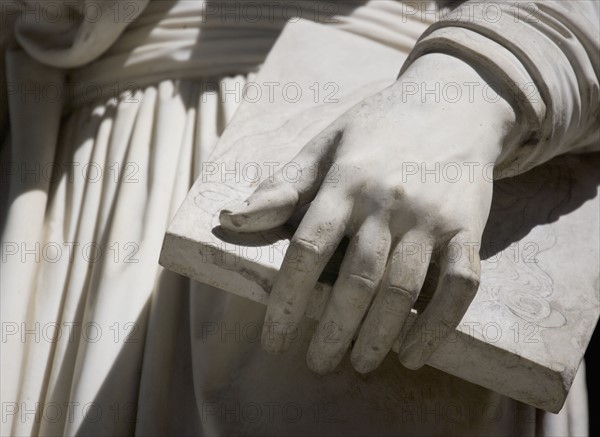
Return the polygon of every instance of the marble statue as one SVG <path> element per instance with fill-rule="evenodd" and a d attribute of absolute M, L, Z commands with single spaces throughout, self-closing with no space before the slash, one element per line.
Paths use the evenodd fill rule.
<path fill-rule="evenodd" d="M 416 328 L 417 336 L 441 342 L 426 362 L 435 368 L 542 409 L 558 412 L 563 405 L 598 316 L 595 263 L 599 255 L 596 243 L 599 199 L 593 196 L 599 181 L 592 170 L 597 163 L 589 153 L 576 160 L 560 158 L 527 172 L 528 178 L 507 177 L 495 180 L 492 207 L 485 229 L 487 243 L 468 241 L 460 253 L 456 244 L 447 245 L 454 260 L 467 259 L 482 251 L 481 286 L 456 329 L 438 324 Z M 276 174 L 293 187 L 302 183 L 301 176 L 317 177 L 316 164 L 300 171 L 296 154 L 325 127 L 368 96 L 391 86 L 397 73 L 398 51 L 306 21 L 288 24 L 254 81 L 255 86 L 277 82 L 283 77 L 305 91 L 335 76 L 335 101 L 316 101 L 314 92 L 293 100 L 281 93 L 270 98 L 244 100 L 204 166 L 203 175 L 196 181 L 167 230 L 160 261 L 163 266 L 199 281 L 267 305 L 287 248 L 290 268 L 298 269 L 303 255 L 289 243 L 302 214 L 298 214 L 282 227 L 267 222 L 267 232 L 239 232 L 236 223 L 220 226 L 225 219 L 223 208 L 239 206 L 263 181 L 275 181 Z M 398 327 L 385 334 L 389 343 L 377 350 L 382 358 L 391 348 L 397 353 L 416 315 L 433 296 L 440 275 L 437 263 L 430 263 L 435 248 L 428 243 L 406 240 L 397 243 L 395 260 L 405 266 L 410 258 L 425 271 L 417 303 L 410 302 L 405 310 L 405 330 Z M 475 184 L 475 173 L 453 159 L 441 165 L 410 160 L 399 163 L 398 180 L 425 186 L 427 181 L 435 187 Z M 308 295 L 304 313 L 315 321 L 321 318 L 346 250 L 345 242 L 328 260 L 319 259 L 338 246 L 337 242 L 318 245 L 308 260 L 324 264 L 322 275 L 319 269 L 307 269 L 320 280 Z M 329 343 L 348 342 L 331 322 L 325 321 L 317 332 Z M 577 257 L 577 268 L 565 262 L 557 247 L 575 246 L 590 255 L 584 259 Z M 470 163 L 481 184 L 491 185 L 494 181 L 490 163 Z M 337 188 L 343 171 L 332 163 L 328 174 L 323 176 L 323 186 Z M 294 61 L 312 57 L 321 59 L 317 67 L 303 68 Z M 278 322 L 297 342 L 296 321 Z M 378 173 L 382 168 L 371 161 L 368 168 Z M 551 214 L 563 215 L 559 223 L 552 223 Z M 451 341 L 442 341 L 444 331 L 451 333 Z M 411 99 L 421 99 L 422 94 L 412 91 Z M 577 337 L 578 342 L 565 342 L 565 337 Z M 578 238 L 571 232 L 575 228 L 582 230 Z M 336 42 L 323 47 L 323 40 Z M 353 329 L 353 341 L 360 329 Z M 393 312 L 393 321 L 401 323 Z M 447 108 L 455 109 L 453 100 Z"/>
<path fill-rule="evenodd" d="M 424 364 L 435 359 L 445 337 L 435 335 L 424 343 L 414 333 L 437 324 L 454 331 L 477 293 L 481 271 L 478 251 L 498 183 L 490 180 L 521 173 L 567 153 L 598 152 L 599 5 L 598 1 L 324 1 L 226 2 L 185 0 L 2 2 L 0 13 L 5 70 L 2 103 L 2 188 L 1 361 L 2 435 L 338 435 L 342 434 L 415 435 L 585 435 L 587 411 L 583 366 L 575 377 L 576 358 L 561 372 L 572 388 L 545 406 L 554 415 Z M 240 201 L 221 206 L 212 226 L 228 238 L 245 238 L 292 222 L 299 224 L 292 239 L 297 259 L 287 250 L 266 306 L 162 269 L 158 263 L 165 232 L 194 182 L 219 158 L 215 145 L 243 123 L 238 90 L 248 91 L 287 22 L 302 24 L 299 18 L 397 52 L 399 77 L 382 87 L 356 90 L 355 101 L 332 119 L 330 113 L 299 135 L 306 146 L 287 159 L 308 172 L 292 184 L 284 173 L 229 198 Z M 492 178 L 479 176 L 472 182 L 432 183 L 398 179 L 403 163 L 468 163 L 493 169 Z M 315 319 L 302 317 L 332 248 L 346 237 L 348 246 L 329 299 Z M 412 85 L 446 89 L 453 82 L 488 85 L 486 94 L 474 93 L 472 99 L 421 100 Z M 563 326 L 561 314 L 570 314 L 569 301 L 552 300 L 553 307 L 522 312 L 529 319 L 539 312 L 546 326 Z M 585 349 L 585 336 L 596 322 L 593 311 L 584 314 L 573 342 L 574 357 Z M 389 353 L 413 306 L 418 310 L 414 326 L 399 345 L 401 361 Z M 597 193 L 582 195 L 573 223 L 588 215 Z M 429 283 L 428 270 L 436 270 L 441 281 L 430 302 L 422 302 Z M 200 266 L 225 283 L 240 278 L 213 271 L 215 263 L 205 262 Z M 419 257 L 396 256 L 408 244 L 426 248 Z M 318 334 L 334 326 L 338 341 L 330 342 Z M 562 253 L 579 258 L 578 248 L 561 243 Z M 590 276 L 583 275 L 577 289 L 586 290 Z M 265 294 L 256 275 L 251 290 Z M 266 127 L 281 122 L 276 116 L 263 119 Z M 289 124 L 299 126 L 306 114 L 299 113 Z M 544 367 L 543 357 L 530 366 L 535 372 Z M 377 71 L 377 59 L 369 59 L 368 70 Z M 298 329 L 295 342 L 289 336 L 289 325 Z M 321 98 L 332 97 L 329 89 L 319 88 Z M 317 57 L 301 63 L 308 70 Z M 578 157 L 572 165 L 584 169 Z"/>

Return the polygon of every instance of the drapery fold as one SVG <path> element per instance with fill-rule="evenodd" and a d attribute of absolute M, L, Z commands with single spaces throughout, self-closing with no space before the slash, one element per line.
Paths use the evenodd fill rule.
<path fill-rule="evenodd" d="M 249 72 L 257 71 L 286 20 L 242 27 L 217 21 L 188 18 L 201 11 L 200 2 L 103 2 L 102 20 L 92 20 L 61 1 L 70 15 L 35 21 L 31 15 L 44 2 L 26 2 L 15 22 L 16 45 L 7 54 L 11 128 L 11 156 L 9 206 L 2 241 L 2 320 L 7 341 L 2 344 L 2 396 L 8 419 L 2 422 L 1 434 L 30 435 L 194 433 L 220 429 L 202 420 L 202 368 L 192 368 L 192 358 L 210 375 L 220 375 L 216 355 L 206 358 L 206 346 L 193 337 L 204 320 L 221 311 L 233 318 L 250 316 L 241 301 L 224 302 L 222 296 L 158 268 L 157 261 L 165 228 L 240 101 L 224 98 L 213 90 L 243 88 Z M 498 67 L 509 77 L 534 81 L 543 98 L 531 112 L 535 116 L 539 151 L 532 159 L 539 163 L 558 153 L 581 147 L 597 115 L 597 66 L 588 54 L 595 43 L 580 32 L 582 12 L 544 7 L 545 21 L 526 30 L 553 53 L 562 67 L 535 73 L 536 52 L 510 53 Z M 342 7 L 332 25 L 407 52 L 430 22 L 395 2 L 373 2 Z M 484 55 L 491 56 L 509 48 L 498 29 L 482 31 L 485 23 L 466 24 L 446 23 L 431 28 L 413 54 L 428 52 L 428 42 L 443 36 L 457 53 L 469 44 L 468 31 L 483 39 Z M 499 401 L 530 419 L 534 410 L 504 398 Z M 240 384 L 250 392 L 260 379 L 248 378 Z M 445 394 L 464 386 L 446 381 Z M 550 30 L 558 19 L 566 27 L 562 33 Z M 204 87 L 209 75 L 216 75 L 217 86 Z M 84 94 L 90 85 L 103 89 L 101 94 Z M 561 429 L 570 429 L 568 414 L 561 416 Z M 535 422 L 526 422 L 523 429 L 534 433 Z M 188 292 L 191 286 L 196 290 L 190 309 Z M 126 3 L 139 6 L 133 11 L 120 9 Z M 259 369 L 260 358 L 247 368 Z M 314 16 L 309 6 L 303 18 Z"/>
<path fill-rule="evenodd" d="M 4 248 L 16 247 L 16 254 L 4 253 L 7 261 L 2 267 L 2 321 L 17 329 L 2 346 L 2 395 L 16 410 L 3 425 L 3 435 L 53 435 L 94 434 L 123 435 L 135 433 L 137 416 L 142 429 L 152 429 L 166 413 L 156 406 L 172 398 L 160 396 L 171 389 L 161 385 L 174 376 L 181 357 L 189 356 L 189 342 L 181 343 L 174 352 L 178 314 L 187 314 L 185 301 L 190 282 L 158 267 L 158 257 L 165 229 L 187 191 L 198 169 L 239 104 L 234 101 L 224 102 L 214 86 L 205 88 L 202 81 L 166 81 L 106 101 L 84 105 L 61 120 L 60 102 L 53 102 L 49 111 L 34 106 L 45 117 L 36 120 L 34 110 L 18 102 L 11 106 L 20 134 L 12 137 L 13 157 L 24 169 L 51 168 L 45 172 L 28 175 L 16 170 L 11 180 L 10 210 L 3 236 Z M 59 84 L 61 75 L 23 61 L 24 53 L 12 53 L 8 64 L 30 69 Z M 195 413 L 189 364 L 186 375 L 180 375 L 179 396 L 188 388 L 191 413 Z M 221 80 L 244 86 L 244 75 Z M 153 294 L 157 305 L 149 313 Z M 23 246 L 32 253 L 23 256 Z M 224 118 L 209 115 L 221 112 Z M 187 422 L 179 421 L 184 430 Z"/>

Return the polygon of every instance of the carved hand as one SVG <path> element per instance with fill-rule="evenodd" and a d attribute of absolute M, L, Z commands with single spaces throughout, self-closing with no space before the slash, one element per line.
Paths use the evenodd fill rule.
<path fill-rule="evenodd" d="M 390 87 L 366 99 L 343 115 L 305 146 L 294 160 L 303 170 L 301 179 L 290 182 L 280 172 L 273 181 L 265 181 L 239 208 L 221 211 L 221 226 L 240 232 L 250 232 L 272 228 L 284 224 L 298 208 L 312 202 L 295 234 L 270 296 L 263 333 L 263 347 L 272 353 L 286 350 L 286 334 L 300 321 L 317 280 L 334 249 L 345 235 L 350 237 L 350 243 L 332 292 L 309 348 L 307 359 L 309 367 L 319 373 L 328 373 L 336 367 L 348 349 L 364 316 L 364 320 L 351 354 L 352 364 L 358 372 L 368 372 L 376 368 L 393 346 L 421 290 L 431 260 L 439 263 L 441 274 L 433 299 L 419 317 L 402 345 L 400 359 L 405 366 L 416 369 L 423 365 L 442 340 L 441 336 L 421 336 L 422 332 L 451 332 L 460 322 L 478 288 L 480 274 L 479 243 L 489 212 L 492 196 L 491 170 L 515 121 L 515 112 L 504 99 L 463 92 L 462 97 L 426 94 L 420 91 L 442 89 L 446 83 L 483 83 L 482 75 L 461 60 L 442 54 L 430 54 L 419 59 Z M 334 328 L 335 336 L 324 335 Z"/>

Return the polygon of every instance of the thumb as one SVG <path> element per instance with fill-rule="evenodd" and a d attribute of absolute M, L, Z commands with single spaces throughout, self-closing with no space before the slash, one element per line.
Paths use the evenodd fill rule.
<path fill-rule="evenodd" d="M 294 212 L 298 204 L 298 192 L 286 182 L 276 185 L 269 183 L 267 187 L 265 183 L 261 184 L 253 194 L 248 199 L 241 203 L 237 202 L 230 204 L 220 212 L 219 220 L 223 227 L 230 230 L 240 232 L 254 232 L 271 229 L 279 226 L 285 223 L 291 216 Z"/>
<path fill-rule="evenodd" d="M 285 175 L 284 171 L 278 171 L 273 178 L 262 182 L 251 196 L 242 203 L 236 203 L 230 204 L 221 211 L 219 218 L 221 225 L 226 229 L 239 232 L 255 232 L 271 229 L 282 225 L 290 218 L 297 209 L 309 203 L 313 200 L 321 185 L 331 164 L 333 153 L 339 141 L 340 135 L 340 129 L 337 122 L 327 128 L 305 145 L 299 153 L 292 161 L 299 172 L 299 177 L 292 181 Z"/>

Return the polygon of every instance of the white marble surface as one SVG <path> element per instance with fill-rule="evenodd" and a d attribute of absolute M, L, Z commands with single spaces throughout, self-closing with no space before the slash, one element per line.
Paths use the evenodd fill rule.
<path fill-rule="evenodd" d="M 548 411 L 556 412 L 560 410 L 598 318 L 599 201 L 593 171 L 600 162 L 596 154 L 581 158 L 573 156 L 562 157 L 521 176 L 496 183 L 492 211 L 484 237 L 481 288 L 456 332 L 435 353 L 427 364 L 451 374 Z M 391 83 L 395 78 L 402 62 L 398 52 L 349 34 L 301 21 L 288 26 L 263 68 L 211 157 L 204 165 L 204 172 L 187 196 L 166 234 L 160 262 L 167 268 L 194 279 L 265 304 L 274 278 L 281 264 L 292 228 L 288 227 L 255 235 L 235 235 L 219 229 L 219 212 L 229 201 L 245 199 L 270 172 L 284 166 L 305 143 L 356 102 Z M 332 284 L 322 276 L 306 315 L 318 319 Z M 316 59 L 313 63 L 295 63 L 294 59 Z M 270 99 L 268 82 L 276 82 Z M 302 90 L 302 96 L 296 100 L 296 90 Z M 255 177 L 259 167 L 262 177 Z M 328 269 L 335 274 L 336 265 Z"/>

